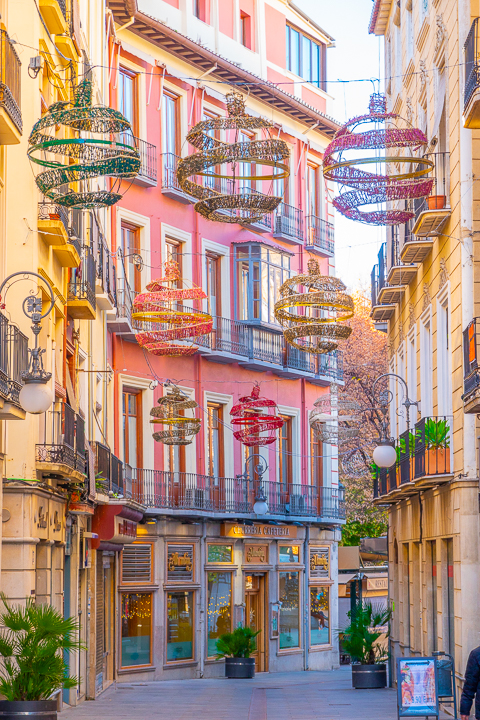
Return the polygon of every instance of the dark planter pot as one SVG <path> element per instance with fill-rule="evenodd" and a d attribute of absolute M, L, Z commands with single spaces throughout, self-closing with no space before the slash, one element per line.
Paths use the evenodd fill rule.
<path fill-rule="evenodd" d="M 253 678 L 255 675 L 255 658 L 250 658 L 226 657 L 225 660 L 225 677 L 230 678 L 242 679 Z"/>
<path fill-rule="evenodd" d="M 0 701 L 0 720 L 57 720 L 57 700 L 41 700 L 39 701 Z"/>
<path fill-rule="evenodd" d="M 387 684 L 386 664 L 381 663 L 369 665 L 363 665 L 356 663 L 352 665 L 352 684 L 355 689 L 366 689 L 385 688 Z"/>

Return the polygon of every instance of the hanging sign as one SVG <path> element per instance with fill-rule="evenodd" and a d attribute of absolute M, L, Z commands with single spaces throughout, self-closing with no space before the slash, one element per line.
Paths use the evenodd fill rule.
<path fill-rule="evenodd" d="M 297 527 L 292 525 L 278 525 L 258 524 L 248 525 L 236 523 L 224 523 L 221 528 L 221 535 L 224 537 L 236 537 L 240 538 L 245 537 L 264 537 L 297 538 Z"/>
<path fill-rule="evenodd" d="M 438 691 L 437 666 L 436 658 L 430 657 L 406 657 L 397 659 L 398 717 L 416 717 L 439 716 Z"/>
<path fill-rule="evenodd" d="M 329 546 L 321 546 L 319 547 L 310 547 L 309 550 L 310 574 L 310 579 L 328 579 L 330 574 L 329 571 Z"/>

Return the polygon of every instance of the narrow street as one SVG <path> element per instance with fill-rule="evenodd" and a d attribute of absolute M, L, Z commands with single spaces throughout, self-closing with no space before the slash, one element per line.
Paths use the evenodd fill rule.
<path fill-rule="evenodd" d="M 229 680 L 225 679 L 168 681 L 145 683 L 119 683 L 109 689 L 95 702 L 84 702 L 77 709 L 71 708 L 60 713 L 59 720 L 77 720 L 100 717 L 104 720 L 131 719 L 141 717 L 151 720 L 349 720 L 394 720 L 397 716 L 395 690 L 354 690 L 351 685 L 351 671 L 348 666 L 331 672 L 259 673 L 254 680 Z"/>

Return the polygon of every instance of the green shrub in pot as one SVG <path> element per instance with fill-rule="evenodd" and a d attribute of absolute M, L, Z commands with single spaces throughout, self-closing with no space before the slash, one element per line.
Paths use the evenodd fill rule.
<path fill-rule="evenodd" d="M 388 653 L 379 641 L 381 636 L 388 637 L 388 629 L 384 630 L 390 621 L 392 613 L 390 609 L 382 609 L 376 610 L 371 603 L 366 603 L 347 613 L 350 621 L 346 628 L 337 632 L 342 646 L 342 651 L 350 655 L 353 662 L 352 669 L 352 680 L 354 687 L 363 688 L 386 687 L 386 667 L 385 663 L 388 658 Z"/>
<path fill-rule="evenodd" d="M 229 678 L 245 679 L 254 677 L 255 671 L 255 659 L 250 656 L 256 649 L 256 644 L 255 639 L 260 631 L 254 631 L 250 628 L 246 627 L 238 627 L 231 633 L 226 633 L 220 636 L 216 643 L 217 649 L 217 659 L 225 658 L 225 675 Z"/>

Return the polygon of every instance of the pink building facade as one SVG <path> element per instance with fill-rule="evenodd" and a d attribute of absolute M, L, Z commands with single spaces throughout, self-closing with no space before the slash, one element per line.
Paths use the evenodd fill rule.
<path fill-rule="evenodd" d="M 118 580 L 118 676 L 149 680 L 222 675 L 223 663 L 215 660 L 215 643 L 220 634 L 244 623 L 259 631 L 256 669 L 273 671 L 332 668 L 339 662 L 335 631 L 338 616 L 337 547 L 344 515 L 343 489 L 339 485 L 335 448 L 319 444 L 309 427 L 308 414 L 318 396 L 342 379 L 342 351 L 316 356 L 288 347 L 272 313 L 280 285 L 288 277 L 306 271 L 309 258 L 316 258 L 324 275 L 334 273 L 334 228 L 322 171 L 322 154 L 338 126 L 327 114 L 326 52 L 333 39 L 292 4 L 281 0 L 154 0 L 109 0 L 110 18 L 116 27 L 110 50 L 110 103 L 131 120 L 143 160 L 140 175 L 110 214 L 110 250 L 116 254 L 116 309 L 109 312 L 107 325 L 114 432 L 110 434 L 111 451 L 124 465 L 124 492 L 131 492 L 145 516 L 134 543 L 124 546 Z M 179 158 L 193 152 L 184 137 L 199 120 L 226 116 L 225 94 L 234 88 L 244 93 L 248 114 L 271 119 L 275 134 L 290 147 L 290 177 L 273 189 L 285 197 L 277 212 L 250 226 L 210 222 L 195 212 L 193 200 L 182 191 L 175 176 Z M 144 351 L 135 340 L 135 324 L 131 316 L 133 299 L 151 280 L 162 276 L 166 259 L 178 261 L 184 281 L 202 287 L 209 297 L 202 307 L 214 316 L 214 328 L 193 357 L 157 357 Z M 285 422 L 275 442 L 254 454 L 254 461 L 232 434 L 230 409 L 258 383 L 261 394 L 275 401 Z M 191 445 L 176 448 L 153 441 L 150 410 L 173 383 L 197 402 L 201 428 Z M 253 503 L 261 485 L 267 497 L 268 514 L 254 515 Z M 254 179 L 244 182 L 254 192 L 269 194 L 272 183 Z M 253 468 L 261 459 L 268 466 L 262 478 Z M 240 140 L 247 142 L 263 135 L 244 132 Z"/>

